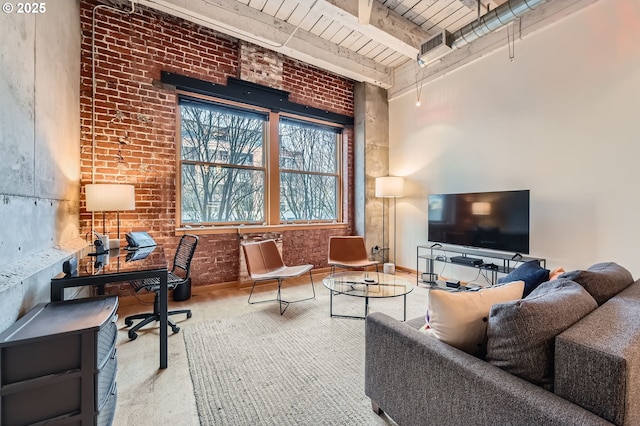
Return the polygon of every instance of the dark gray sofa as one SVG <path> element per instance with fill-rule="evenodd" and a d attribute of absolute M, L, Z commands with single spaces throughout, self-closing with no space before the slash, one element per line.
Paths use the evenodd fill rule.
<path fill-rule="evenodd" d="M 366 320 L 365 393 L 371 400 L 374 411 L 382 410 L 401 426 L 420 425 L 640 425 L 640 279 L 617 294 L 555 338 L 554 391 L 548 391 L 482 360 L 418 331 L 424 323 L 424 317 L 402 323 L 380 312 L 370 314 Z"/>

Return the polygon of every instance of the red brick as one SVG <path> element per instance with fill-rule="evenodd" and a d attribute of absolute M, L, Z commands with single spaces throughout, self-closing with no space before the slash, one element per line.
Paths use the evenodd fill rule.
<path fill-rule="evenodd" d="M 169 261 L 179 240 L 175 233 L 176 194 L 175 127 L 176 93 L 153 86 L 153 80 L 159 80 L 162 70 L 225 85 L 227 78 L 241 76 L 241 50 L 249 51 L 254 63 L 246 74 L 254 82 L 290 92 L 291 101 L 334 112 L 353 116 L 353 81 L 247 43 L 243 49 L 237 39 L 137 4 L 133 16 L 102 9 L 98 12 L 95 29 L 96 62 L 95 121 L 95 165 L 92 173 L 91 127 L 92 123 L 92 86 L 91 20 L 93 7 L 100 3 L 113 6 L 112 2 L 96 0 L 81 0 L 81 149 L 81 185 L 90 183 L 93 177 L 97 183 L 127 182 L 136 185 L 136 211 L 120 213 L 122 235 L 128 231 L 149 231 L 159 243 L 164 244 Z M 343 201 L 349 225 L 347 229 L 341 228 L 283 232 L 284 257 L 287 264 L 311 263 L 318 267 L 326 267 L 326 253 L 329 235 L 351 234 L 353 227 L 353 130 L 345 129 L 347 144 L 343 153 L 348 169 L 345 173 L 348 198 Z M 239 274 L 239 240 L 236 231 L 225 234 L 200 235 L 200 241 L 193 264 L 193 286 L 237 281 Z M 80 216 L 81 234 L 90 230 L 92 214 L 85 211 L 84 192 L 82 190 Z M 106 227 L 114 236 L 116 227 L 116 214 L 106 214 Z M 108 291 L 117 294 L 130 294 L 129 286 L 124 284 L 111 287 Z M 95 226 L 102 227 L 102 215 L 95 215 Z M 118 154 L 122 155 L 124 162 L 119 162 Z"/>

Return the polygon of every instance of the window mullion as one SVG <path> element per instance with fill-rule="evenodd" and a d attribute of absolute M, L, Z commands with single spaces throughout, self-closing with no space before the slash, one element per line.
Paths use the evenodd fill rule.
<path fill-rule="evenodd" d="M 266 144 L 267 148 L 267 177 L 265 181 L 267 184 L 266 192 L 267 218 L 267 224 L 274 225 L 280 223 L 280 181 L 279 158 L 279 148 L 280 144 L 279 129 L 279 114 L 275 112 L 269 113 L 268 127 L 268 140 Z"/>

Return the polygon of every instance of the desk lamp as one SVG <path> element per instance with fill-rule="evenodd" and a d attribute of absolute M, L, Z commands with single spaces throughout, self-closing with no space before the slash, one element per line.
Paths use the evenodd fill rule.
<path fill-rule="evenodd" d="M 86 202 L 86 210 L 90 212 L 102 212 L 103 216 L 103 235 L 106 241 L 102 241 L 106 249 L 115 248 L 119 248 L 120 244 L 120 224 L 119 211 L 135 210 L 135 191 L 133 185 L 123 184 L 85 184 Z M 108 211 L 117 211 L 117 240 L 110 242 L 106 232 L 106 228 L 105 213 Z"/>
<path fill-rule="evenodd" d="M 394 257 L 393 268 L 395 271 L 396 255 L 396 225 L 397 221 L 396 216 L 396 198 L 403 196 L 404 186 L 404 181 L 403 177 L 387 176 L 385 177 L 377 177 L 375 183 L 375 193 L 376 197 L 389 198 L 394 198 L 394 238 L 393 251 Z M 385 216 L 384 212 L 385 208 L 385 201 L 383 198 L 383 247 L 384 243 L 385 234 L 384 230 Z"/>

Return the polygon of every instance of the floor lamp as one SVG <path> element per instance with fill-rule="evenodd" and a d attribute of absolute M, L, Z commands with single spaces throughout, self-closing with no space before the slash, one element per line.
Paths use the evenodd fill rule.
<path fill-rule="evenodd" d="M 376 197 L 383 197 L 383 213 L 382 217 L 383 221 L 383 245 L 384 247 L 385 227 L 384 225 L 385 221 L 385 202 L 384 198 L 394 198 L 394 238 L 393 251 L 394 257 L 393 268 L 395 271 L 396 255 L 396 198 L 403 196 L 404 186 L 404 181 L 403 177 L 387 176 L 385 177 L 380 177 L 376 178 L 375 187 L 375 193 Z"/>
<path fill-rule="evenodd" d="M 111 248 L 119 248 L 120 244 L 120 224 L 119 211 L 135 210 L 135 191 L 133 185 L 121 184 L 85 184 L 86 206 L 87 212 L 102 212 L 103 216 L 103 235 L 104 239 L 103 244 L 107 250 Z M 105 211 L 117 211 L 117 239 L 110 242 L 106 232 Z"/>

